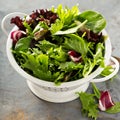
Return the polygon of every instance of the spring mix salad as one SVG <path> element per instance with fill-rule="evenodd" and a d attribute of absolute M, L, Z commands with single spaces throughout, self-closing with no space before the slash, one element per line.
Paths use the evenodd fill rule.
<path fill-rule="evenodd" d="M 34 11 L 29 15 L 24 17 L 23 19 L 18 16 L 11 19 L 11 23 L 17 25 L 18 28 L 19 29 L 11 32 L 11 38 L 13 41 L 12 52 L 17 62 L 21 68 L 31 75 L 46 81 L 50 81 L 58 84 L 64 82 L 76 80 L 87 76 L 96 69 L 100 66 L 104 67 L 104 47 L 105 35 L 104 37 L 101 31 L 106 27 L 106 21 L 103 16 L 99 13 L 91 10 L 80 12 L 77 5 L 71 8 L 65 7 L 59 4 L 57 8 L 52 7 L 51 9 L 41 9 Z"/>

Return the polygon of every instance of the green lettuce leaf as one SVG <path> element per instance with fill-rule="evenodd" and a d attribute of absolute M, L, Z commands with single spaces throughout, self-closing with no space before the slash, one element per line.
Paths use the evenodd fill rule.
<path fill-rule="evenodd" d="M 26 32 L 30 35 L 32 35 L 32 32 L 33 30 L 26 20 L 23 22 L 24 27 L 26 28 Z"/>
<path fill-rule="evenodd" d="M 50 57 L 51 58 L 60 62 L 65 62 L 68 57 L 68 56 L 64 50 L 63 50 L 62 46 L 58 47 L 53 49 L 53 47 L 48 50 L 47 53 Z"/>
<path fill-rule="evenodd" d="M 56 20 L 55 23 L 52 24 L 50 30 L 52 34 L 55 34 L 56 32 L 61 30 L 62 29 L 67 30 L 71 25 L 72 24 L 73 24 L 74 19 L 77 14 L 78 16 L 79 10 L 77 6 L 74 6 L 70 9 L 66 7 L 64 9 L 63 6 L 60 4 L 57 8 L 56 10 L 53 6 L 53 8 L 51 10 L 56 13 L 57 13 L 59 17 L 60 18 Z"/>
<path fill-rule="evenodd" d="M 92 83 L 92 85 L 93 91 L 97 99 L 100 99 L 100 90 L 96 87 L 95 83 Z"/>
<path fill-rule="evenodd" d="M 97 107 L 98 109 L 98 104 L 96 104 L 96 102 L 94 98 L 94 94 L 84 93 L 86 92 L 80 92 L 79 94 L 78 92 L 82 106 L 82 110 L 83 114 L 86 113 L 84 114 L 91 118 L 95 120 L 97 119 L 98 115 L 98 111 Z"/>
<path fill-rule="evenodd" d="M 50 42 L 46 40 L 41 40 L 43 41 L 39 41 L 39 44 L 35 45 L 40 48 L 41 51 L 46 53 L 50 48 L 57 48 L 58 46 L 57 45 Z"/>
<path fill-rule="evenodd" d="M 109 109 L 104 112 L 106 112 L 112 114 L 119 113 L 120 111 L 120 102 L 116 102 L 114 106 L 113 106 Z"/>
<path fill-rule="evenodd" d="M 50 70 L 49 72 L 48 66 L 49 68 L 48 64 L 49 65 L 48 63 L 49 59 L 47 55 L 43 54 L 38 55 L 26 53 L 25 52 L 21 52 L 21 53 L 25 60 L 24 64 L 21 65 L 22 68 L 27 69 L 31 71 L 32 71 L 34 76 L 39 78 L 43 80 L 52 81 L 54 81 L 59 75 L 59 73 L 56 73 L 52 74 Z"/>
<path fill-rule="evenodd" d="M 84 66 L 80 63 L 75 63 L 70 61 L 70 62 L 61 63 L 59 67 L 59 68 L 61 71 L 70 72 L 70 71 L 82 69 Z"/>
<path fill-rule="evenodd" d="M 56 34 L 55 33 L 63 28 L 64 24 L 61 20 L 57 19 L 54 24 L 51 24 L 51 27 L 49 29 L 52 34 Z"/>

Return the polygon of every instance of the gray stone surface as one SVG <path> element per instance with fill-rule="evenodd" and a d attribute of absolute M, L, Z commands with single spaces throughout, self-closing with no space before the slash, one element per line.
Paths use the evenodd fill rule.
<path fill-rule="evenodd" d="M 81 113 L 81 105 L 78 99 L 71 102 L 59 104 L 51 103 L 42 100 L 33 95 L 29 89 L 26 83 L 26 80 L 15 71 L 11 66 L 7 58 L 6 51 L 6 42 L 7 38 L 1 30 L 1 27 L 0 29 L 0 120 L 87 120 L 87 118 L 82 116 Z M 64 5 L 66 5 L 70 7 L 79 3 L 79 7 L 81 11 L 88 9 L 96 10 L 103 14 L 105 17 L 107 21 L 107 25 L 106 29 L 109 35 L 114 49 L 112 54 L 116 56 L 120 57 L 120 52 L 119 54 L 120 48 L 119 46 L 120 44 L 120 0 L 66 0 L 15 0 L 0 0 L 0 24 L 2 19 L 2 18 L 9 13 L 19 11 L 19 12 L 32 13 L 30 12 L 39 8 L 49 8 L 53 5 L 56 6 L 60 3 Z M 104 89 L 108 89 L 110 90 L 115 101 L 120 101 L 120 71 L 111 83 L 111 81 L 109 81 L 97 84 L 99 88 Z M 106 114 L 100 111 L 98 120 L 120 120 L 120 114 Z M 11 27 L 8 24 L 8 26 L 9 31 Z M 88 92 L 92 89 L 89 87 Z"/>

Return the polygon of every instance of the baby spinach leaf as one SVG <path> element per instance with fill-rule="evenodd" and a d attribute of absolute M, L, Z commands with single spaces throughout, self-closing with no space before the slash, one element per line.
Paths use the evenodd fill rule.
<path fill-rule="evenodd" d="M 65 35 L 68 37 L 65 37 L 65 43 L 64 44 L 67 49 L 71 50 L 75 50 L 77 52 L 82 54 L 82 56 L 85 56 L 88 50 L 88 44 L 83 38 L 78 36 L 79 35 L 72 34 L 68 34 L 70 35 Z"/>
<path fill-rule="evenodd" d="M 76 18 L 78 20 L 82 22 L 86 20 L 87 20 L 86 27 L 91 30 L 95 33 L 98 33 L 105 28 L 106 24 L 106 20 L 104 18 L 100 13 L 93 11 L 87 10 L 89 11 L 85 11 L 79 14 Z"/>
<path fill-rule="evenodd" d="M 19 39 L 20 40 L 16 43 L 15 47 L 15 51 L 27 51 L 30 46 L 30 41 L 31 43 L 32 37 L 31 36 L 27 36 L 29 37 L 26 37 Z"/>

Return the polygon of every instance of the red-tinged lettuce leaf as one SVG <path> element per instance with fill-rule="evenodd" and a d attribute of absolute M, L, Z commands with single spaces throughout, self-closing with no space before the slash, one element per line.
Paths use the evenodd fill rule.
<path fill-rule="evenodd" d="M 14 25 L 18 26 L 19 30 L 21 30 L 25 31 L 25 28 L 23 24 L 23 20 L 18 16 L 15 17 L 11 19 L 11 24 L 16 24 Z"/>
<path fill-rule="evenodd" d="M 14 30 L 16 31 L 12 31 L 11 34 L 11 38 L 13 41 L 14 46 L 15 45 L 19 39 L 20 39 L 26 36 L 26 33 L 24 31 L 18 30 Z"/>
<path fill-rule="evenodd" d="M 80 54 L 74 51 L 69 51 L 68 53 L 70 57 L 73 62 L 82 62 L 82 58 Z"/>
<path fill-rule="evenodd" d="M 114 102 L 112 100 L 110 93 L 107 91 L 101 91 L 101 93 L 99 101 L 99 108 L 101 111 L 105 111 L 113 106 L 114 106 Z"/>
<path fill-rule="evenodd" d="M 92 42 L 96 43 L 103 42 L 104 41 L 104 37 L 102 36 L 102 32 L 98 34 L 99 33 L 95 33 L 90 30 L 84 29 L 79 31 L 78 32 L 78 33 L 81 37 L 84 33 L 84 37 L 82 38 L 85 38 L 88 42 Z"/>
<path fill-rule="evenodd" d="M 33 12 L 30 16 L 33 21 L 30 20 L 30 22 L 36 21 L 34 22 L 45 21 L 43 22 L 47 23 L 47 25 L 50 25 L 55 22 L 58 17 L 59 16 L 55 13 L 49 10 L 45 9 L 38 9 L 40 10 L 33 11 Z"/>

